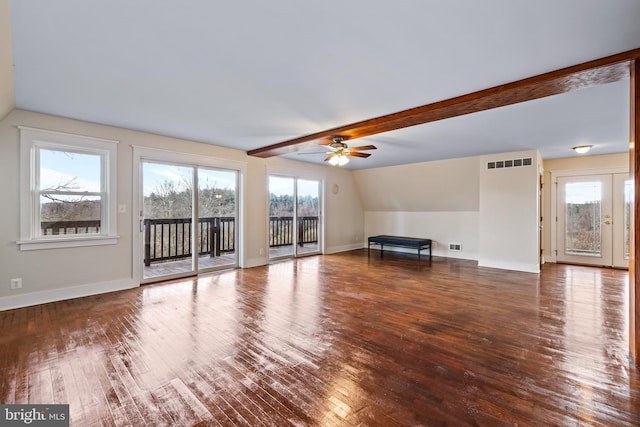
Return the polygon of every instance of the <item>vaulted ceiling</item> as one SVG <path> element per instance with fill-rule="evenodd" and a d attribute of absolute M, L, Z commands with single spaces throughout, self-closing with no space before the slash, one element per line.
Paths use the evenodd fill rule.
<path fill-rule="evenodd" d="M 369 0 L 306 2 L 283 0 L 268 2 L 232 2 L 148 0 L 133 1 L 117 0 L 9 0 L 16 108 L 203 142 L 247 151 L 340 126 L 447 99 L 640 47 L 640 3 L 636 0 L 540 0 L 456 0 L 452 1 L 418 0 L 389 1 Z M 354 145 L 375 144 L 378 148 L 369 159 L 353 159 L 347 167 L 356 169 L 537 148 L 544 158 L 573 157 L 572 145 L 594 144 L 593 155 L 628 151 L 629 92 L 627 79 L 576 91 L 380 134 L 349 142 Z M 322 163 L 324 155 L 290 153 L 285 158 Z"/>

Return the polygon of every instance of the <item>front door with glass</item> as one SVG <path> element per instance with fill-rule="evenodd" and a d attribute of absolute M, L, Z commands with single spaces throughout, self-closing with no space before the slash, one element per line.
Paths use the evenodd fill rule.
<path fill-rule="evenodd" d="M 629 196 L 632 192 L 628 188 L 630 181 L 626 179 L 626 174 L 604 174 L 600 175 L 558 177 L 558 179 L 557 258 L 559 262 L 621 267 L 628 267 L 628 217 L 625 213 L 630 203 Z"/>

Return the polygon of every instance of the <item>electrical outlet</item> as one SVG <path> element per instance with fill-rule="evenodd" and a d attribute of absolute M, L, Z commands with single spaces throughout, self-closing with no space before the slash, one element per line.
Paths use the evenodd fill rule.
<path fill-rule="evenodd" d="M 22 288 L 22 279 L 20 278 L 15 278 L 10 280 L 10 289 L 12 289 L 13 290 Z"/>

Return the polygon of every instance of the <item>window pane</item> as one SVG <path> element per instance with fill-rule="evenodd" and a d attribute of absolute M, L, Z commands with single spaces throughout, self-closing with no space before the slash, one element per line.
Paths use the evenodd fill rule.
<path fill-rule="evenodd" d="M 584 255 L 601 256 L 602 245 L 601 226 L 601 210 L 602 188 L 601 182 L 580 182 L 578 183 L 567 183 L 565 190 L 566 216 L 565 253 L 571 255 Z"/>
<path fill-rule="evenodd" d="M 143 207 L 144 217 L 155 219 L 178 218 L 192 218 L 192 186 L 193 168 L 174 165 L 169 165 L 157 163 L 143 162 L 144 203 Z"/>
<path fill-rule="evenodd" d="M 45 149 L 39 149 L 40 161 L 40 178 L 39 187 L 41 190 L 58 191 L 76 191 L 101 192 L 101 156 L 96 154 L 85 154 L 68 151 L 64 151 Z"/>
<path fill-rule="evenodd" d="M 101 219 L 101 198 L 98 196 L 71 196 L 55 194 L 41 194 L 40 201 L 41 219 L 40 226 L 42 235 L 47 235 L 92 234 L 100 233 Z"/>

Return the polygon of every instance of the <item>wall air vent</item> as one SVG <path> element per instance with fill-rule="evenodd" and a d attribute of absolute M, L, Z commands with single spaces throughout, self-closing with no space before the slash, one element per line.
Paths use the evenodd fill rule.
<path fill-rule="evenodd" d="M 461 252 L 462 250 L 462 245 L 459 243 L 449 243 L 449 251 L 454 251 Z"/>
<path fill-rule="evenodd" d="M 498 169 L 515 167 L 528 166 L 532 166 L 532 158 L 523 158 L 525 159 L 502 160 L 503 161 L 487 162 L 487 169 Z"/>

